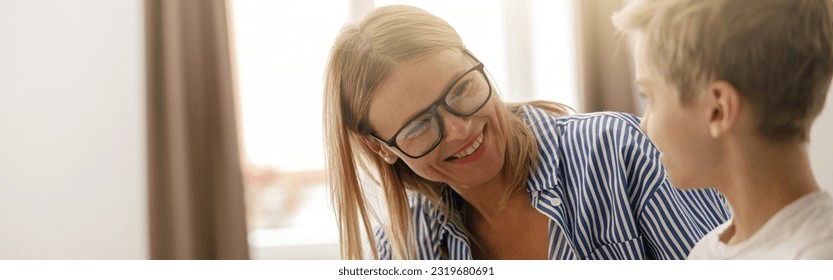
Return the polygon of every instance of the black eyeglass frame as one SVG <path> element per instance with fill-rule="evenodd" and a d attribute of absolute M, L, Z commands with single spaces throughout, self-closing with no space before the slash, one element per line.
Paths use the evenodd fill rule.
<path fill-rule="evenodd" d="M 445 131 L 441 115 L 437 113 L 437 108 L 441 106 L 445 108 L 450 113 L 456 116 L 464 118 L 468 117 L 478 112 L 487 104 L 490 99 L 493 92 L 493 88 L 489 79 L 485 72 L 483 63 L 478 61 L 476 65 L 461 75 L 454 81 L 440 98 L 431 104 L 429 108 L 420 112 L 406 122 L 404 126 L 399 129 L 390 139 L 386 141 L 372 133 L 368 133 L 368 135 L 390 147 L 395 148 L 407 156 L 413 159 L 421 158 L 430 153 L 437 147 L 444 137 Z M 397 136 L 414 120 L 426 114 L 430 114 L 437 120 L 440 134 L 435 143 L 425 152 L 417 156 L 411 155 L 400 148 L 396 141 Z M 457 111 L 446 102 L 448 96 L 453 88 L 460 80 L 473 71 L 479 71 L 484 78 L 489 88 L 488 94 L 484 102 L 470 113 L 464 114 Z"/>

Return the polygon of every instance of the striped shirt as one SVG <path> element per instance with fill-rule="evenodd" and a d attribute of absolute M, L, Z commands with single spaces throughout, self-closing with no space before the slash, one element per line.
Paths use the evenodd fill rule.
<path fill-rule="evenodd" d="M 687 191 L 675 189 L 667 180 L 664 167 L 660 164 L 659 153 L 639 127 L 640 120 L 634 116 L 622 113 L 606 112 L 556 117 L 536 107 L 524 105 L 524 119 L 536 138 L 539 153 L 537 167 L 532 169 L 526 186 L 532 206 L 549 218 L 549 235 L 548 255 L 550 259 L 684 259 L 701 237 L 728 219 L 731 215 L 723 197 L 712 189 Z M 472 259 L 470 238 L 456 225 L 448 222 L 446 216 L 422 195 L 413 194 L 410 201 L 418 259 Z M 391 259 L 393 254 L 384 232 L 378 227 L 375 236 L 380 259 Z M 451 209 L 462 211 L 463 199 L 446 185 L 441 202 L 450 203 Z"/>

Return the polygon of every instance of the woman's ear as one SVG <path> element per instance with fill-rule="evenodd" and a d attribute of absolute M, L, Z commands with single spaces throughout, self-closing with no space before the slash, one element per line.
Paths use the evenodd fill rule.
<path fill-rule="evenodd" d="M 724 135 L 731 130 L 736 127 L 740 113 L 740 96 L 736 88 L 726 81 L 720 80 L 712 82 L 708 87 L 707 100 L 711 109 L 709 121 L 709 127 L 710 133 L 713 138 L 718 138 Z"/>
<path fill-rule="evenodd" d="M 389 164 L 394 164 L 398 159 L 397 155 L 391 151 L 391 149 L 377 140 L 366 137 L 360 137 L 361 141 L 369 148 L 375 153 L 379 155 L 383 160 Z"/>

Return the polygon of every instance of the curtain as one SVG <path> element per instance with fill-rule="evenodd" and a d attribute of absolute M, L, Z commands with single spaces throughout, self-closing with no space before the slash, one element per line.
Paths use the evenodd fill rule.
<path fill-rule="evenodd" d="M 639 114 L 641 110 L 636 101 L 635 87 L 632 61 L 627 40 L 617 35 L 615 28 L 612 24 L 611 17 L 613 13 L 623 7 L 627 0 L 575 0 L 578 45 L 576 49 L 578 69 L 581 112 L 610 111 L 616 111 Z"/>
<path fill-rule="evenodd" d="M 237 112 L 228 3 L 222 0 L 145 0 L 146 35 L 148 152 L 149 238 L 151 259 L 249 259 L 245 214 L 243 181 L 240 160 Z"/>

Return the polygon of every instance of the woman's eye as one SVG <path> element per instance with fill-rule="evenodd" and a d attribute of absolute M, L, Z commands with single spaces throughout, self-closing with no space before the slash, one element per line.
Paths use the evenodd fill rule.
<path fill-rule="evenodd" d="M 466 80 L 468 81 L 464 81 L 459 84 L 454 88 L 452 90 L 449 95 L 448 100 L 449 98 L 449 103 L 452 103 L 459 98 L 465 96 L 469 88 L 469 85 L 470 81 Z"/>
<path fill-rule="evenodd" d="M 427 129 L 429 125 L 430 121 L 426 119 L 426 120 L 417 121 L 412 123 L 409 127 L 406 132 L 405 138 L 407 139 L 411 139 L 416 138 L 423 134 Z"/>
<path fill-rule="evenodd" d="M 469 86 L 470 81 L 464 81 L 463 83 L 459 84 L 454 93 L 455 96 L 460 96 L 464 95 L 467 90 Z"/>

